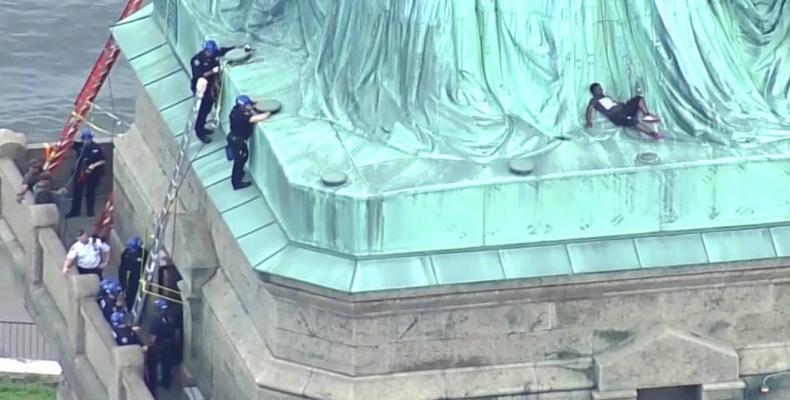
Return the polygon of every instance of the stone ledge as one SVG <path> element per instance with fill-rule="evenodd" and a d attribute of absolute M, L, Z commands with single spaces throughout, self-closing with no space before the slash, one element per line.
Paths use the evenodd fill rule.
<path fill-rule="evenodd" d="M 449 394 L 453 397 L 462 396 L 518 395 L 556 390 L 589 390 L 594 384 L 590 379 L 592 359 L 571 360 L 566 362 L 548 362 L 477 368 L 463 368 L 414 372 L 354 378 L 274 358 L 265 344 L 256 333 L 243 307 L 222 273 L 215 275 L 203 288 L 206 306 L 216 310 L 213 314 L 223 332 L 212 335 L 226 335 L 234 349 L 216 349 L 217 342 L 211 345 L 214 353 L 231 351 L 246 367 L 254 377 L 255 384 L 262 389 L 289 394 L 294 397 L 307 396 L 324 399 L 402 399 L 407 389 L 408 398 L 414 400 L 443 398 Z"/>
<path fill-rule="evenodd" d="M 702 382 L 709 383 L 732 382 L 739 378 L 739 356 L 733 349 L 702 336 L 677 330 L 664 325 L 658 325 L 651 328 L 642 336 L 617 349 L 595 357 L 598 389 L 602 391 L 633 390 L 640 388 L 647 388 L 669 386 L 692 385 Z M 660 364 L 648 361 L 662 359 Z"/>

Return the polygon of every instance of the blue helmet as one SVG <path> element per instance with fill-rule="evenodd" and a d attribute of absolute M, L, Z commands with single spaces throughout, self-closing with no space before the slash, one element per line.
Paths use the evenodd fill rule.
<path fill-rule="evenodd" d="M 121 294 L 123 290 L 120 284 L 116 282 L 112 282 L 112 283 L 108 285 L 105 289 L 106 292 L 116 297 L 120 295 Z"/>
<path fill-rule="evenodd" d="M 132 236 L 127 242 L 126 246 L 130 249 L 136 250 L 140 248 L 142 243 L 141 238 L 138 236 Z"/>
<path fill-rule="evenodd" d="M 245 106 L 252 105 L 253 103 L 252 99 L 248 96 L 243 94 L 236 97 L 236 104 L 238 105 Z"/>
<path fill-rule="evenodd" d="M 212 40 L 206 40 L 203 45 L 203 50 L 208 53 L 214 53 L 218 52 L 219 48 L 219 47 L 216 41 Z"/>
<path fill-rule="evenodd" d="M 86 127 L 81 129 L 81 133 L 80 136 L 82 141 L 91 140 L 95 137 L 91 129 Z"/>
<path fill-rule="evenodd" d="M 168 309 L 169 305 L 167 301 L 163 299 L 157 299 L 154 301 L 155 307 L 158 311 L 162 312 Z"/>
<path fill-rule="evenodd" d="M 102 291 L 106 291 L 109 287 L 111 285 L 115 283 L 118 284 L 116 283 L 118 282 L 113 279 L 108 278 L 103 280 L 100 283 L 100 288 Z"/>
<path fill-rule="evenodd" d="M 124 321 L 126 317 L 126 313 L 122 311 L 117 311 L 112 314 L 110 318 L 111 325 L 114 327 L 121 325 Z"/>

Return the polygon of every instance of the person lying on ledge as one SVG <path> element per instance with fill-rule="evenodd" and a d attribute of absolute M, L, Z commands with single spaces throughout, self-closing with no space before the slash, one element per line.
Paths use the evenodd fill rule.
<path fill-rule="evenodd" d="M 658 123 L 661 119 L 648 111 L 643 96 L 636 96 L 632 98 L 625 103 L 621 103 L 604 94 L 602 87 L 599 83 L 593 83 L 590 87 L 592 98 L 588 104 L 585 115 L 586 121 L 586 128 L 592 128 L 592 116 L 593 110 L 600 112 L 606 116 L 611 122 L 618 126 L 635 129 L 652 137 L 657 140 L 662 139 L 663 135 L 656 130 L 652 129 L 647 123 Z M 641 121 L 637 115 L 641 112 L 642 116 Z"/>

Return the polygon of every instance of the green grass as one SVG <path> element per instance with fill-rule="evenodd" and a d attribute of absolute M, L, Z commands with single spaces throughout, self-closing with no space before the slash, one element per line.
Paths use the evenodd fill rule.
<path fill-rule="evenodd" d="M 56 393 L 55 389 L 41 384 L 31 383 L 15 383 L 8 379 L 0 378 L 0 399 L 5 400 L 52 400 L 56 398 Z"/>

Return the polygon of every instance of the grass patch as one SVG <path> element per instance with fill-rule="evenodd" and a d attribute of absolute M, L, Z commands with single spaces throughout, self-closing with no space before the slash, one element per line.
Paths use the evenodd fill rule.
<path fill-rule="evenodd" d="M 0 399 L 5 400 L 52 400 L 56 398 L 56 390 L 53 388 L 42 384 L 34 383 L 17 383 L 5 378 L 0 378 Z"/>

